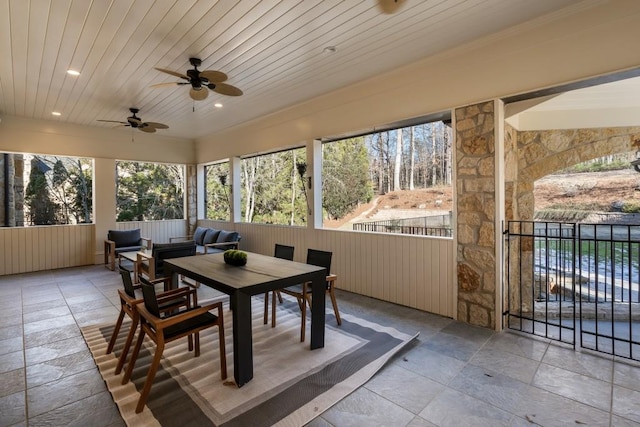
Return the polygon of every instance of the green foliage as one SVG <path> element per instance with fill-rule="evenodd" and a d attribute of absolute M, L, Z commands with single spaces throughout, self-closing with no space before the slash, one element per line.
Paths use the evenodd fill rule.
<path fill-rule="evenodd" d="M 117 162 L 116 168 L 117 172 L 117 205 L 116 212 L 118 221 L 180 219 L 184 217 L 184 167 L 180 165 L 172 165 L 136 162 Z"/>
<path fill-rule="evenodd" d="M 230 220 L 230 212 L 231 196 L 230 191 L 231 191 L 229 175 L 229 162 L 210 165 L 205 166 L 205 194 L 206 218 L 216 220 Z"/>
<path fill-rule="evenodd" d="M 369 159 L 364 137 L 357 137 L 323 145 L 323 208 L 329 218 L 334 219 L 341 218 L 354 209 L 360 204 L 369 202 L 373 196 L 369 168 Z"/>
<path fill-rule="evenodd" d="M 243 251 L 239 250 L 229 249 L 231 250 L 226 250 L 223 254 L 223 256 L 225 263 L 236 266 L 244 266 L 247 262 L 247 253 Z"/>
<path fill-rule="evenodd" d="M 558 172 L 561 173 L 575 173 L 596 172 L 631 169 L 630 161 L 635 159 L 635 152 L 628 152 L 626 153 L 620 153 L 599 158 L 583 162 L 569 167 Z"/>
<path fill-rule="evenodd" d="M 34 225 L 56 224 L 91 223 L 92 207 L 91 160 L 87 159 L 47 156 L 32 156 L 29 180 L 25 194 L 25 200 L 28 222 Z"/>
<path fill-rule="evenodd" d="M 582 210 L 562 209 L 544 209 L 536 212 L 534 218 L 535 220 L 546 221 L 571 222 L 576 222 L 584 220 L 591 212 Z"/>
<path fill-rule="evenodd" d="M 622 208 L 622 212 L 625 213 L 640 213 L 640 202 L 634 201 L 625 201 L 623 204 Z"/>
<path fill-rule="evenodd" d="M 29 218 L 30 223 L 34 225 L 46 225 L 57 224 L 57 213 L 59 209 L 51 199 L 49 192 L 49 188 L 45 174 L 49 169 L 43 161 L 36 157 L 31 160 L 31 170 L 27 187 L 25 193 L 25 202 L 28 208 Z"/>
<path fill-rule="evenodd" d="M 303 185 L 295 165 L 300 162 L 305 160 L 305 148 L 291 150 L 243 159 L 242 163 L 241 186 L 242 216 L 246 222 L 291 225 L 304 225 L 306 221 L 306 203 Z"/>

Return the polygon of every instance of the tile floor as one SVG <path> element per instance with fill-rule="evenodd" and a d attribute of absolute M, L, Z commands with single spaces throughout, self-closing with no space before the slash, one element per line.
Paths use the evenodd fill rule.
<path fill-rule="evenodd" d="M 497 333 L 426 313 L 341 291 L 338 296 L 341 309 L 394 327 L 407 333 L 420 332 L 420 336 L 365 385 L 314 420 L 309 426 L 506 426 L 557 425 L 640 426 L 640 364 L 573 350 L 562 345 L 510 332 Z M 99 265 L 40 273 L 0 277 L 0 426 L 120 426 L 124 424 L 97 370 L 81 335 L 79 327 L 95 323 L 114 322 L 118 312 L 116 289 L 121 286 L 119 275 Z M 201 289 L 201 300 L 207 298 L 208 289 Z"/>

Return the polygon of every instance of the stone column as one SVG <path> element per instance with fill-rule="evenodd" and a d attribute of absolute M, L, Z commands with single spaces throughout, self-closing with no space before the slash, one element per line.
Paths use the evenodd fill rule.
<path fill-rule="evenodd" d="M 498 266 L 496 256 L 496 245 L 500 244 L 496 239 L 496 168 L 496 113 L 494 100 L 482 103 L 455 109 L 456 155 L 457 229 L 457 267 L 458 297 L 457 301 L 458 319 L 475 325 L 495 329 L 496 321 L 498 305 L 496 301 L 496 273 Z"/>

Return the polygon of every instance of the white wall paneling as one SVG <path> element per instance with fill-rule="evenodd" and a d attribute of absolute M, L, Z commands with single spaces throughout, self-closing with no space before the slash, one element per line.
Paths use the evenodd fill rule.
<path fill-rule="evenodd" d="M 453 316 L 454 275 L 453 240 L 446 238 L 340 231 L 271 225 L 240 223 L 235 224 L 206 220 L 198 220 L 200 226 L 237 230 L 242 236 L 240 248 L 247 251 L 272 255 L 275 243 L 290 245 L 295 247 L 294 261 L 305 262 L 307 248 L 333 251 L 332 272 L 338 275 L 337 288 L 449 317 Z"/>
<path fill-rule="evenodd" d="M 95 228 L 93 224 L 84 224 L 82 225 L 68 225 L 0 228 L 0 275 L 5 275 L 55 269 L 94 264 L 93 252 L 95 245 Z"/>
<path fill-rule="evenodd" d="M 116 225 L 116 229 L 121 230 L 128 230 L 137 228 L 141 228 L 141 236 L 152 239 L 152 243 L 168 243 L 170 238 L 187 235 L 187 221 L 183 219 L 177 219 L 175 220 L 141 221 L 118 222 Z"/>

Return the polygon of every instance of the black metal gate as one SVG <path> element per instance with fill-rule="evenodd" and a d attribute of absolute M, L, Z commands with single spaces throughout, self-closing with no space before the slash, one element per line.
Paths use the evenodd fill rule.
<path fill-rule="evenodd" d="M 589 349 L 640 361 L 640 225 L 586 224 L 528 221 L 509 221 L 504 234 L 505 267 L 504 272 L 504 326 L 513 329 L 576 345 Z"/>

